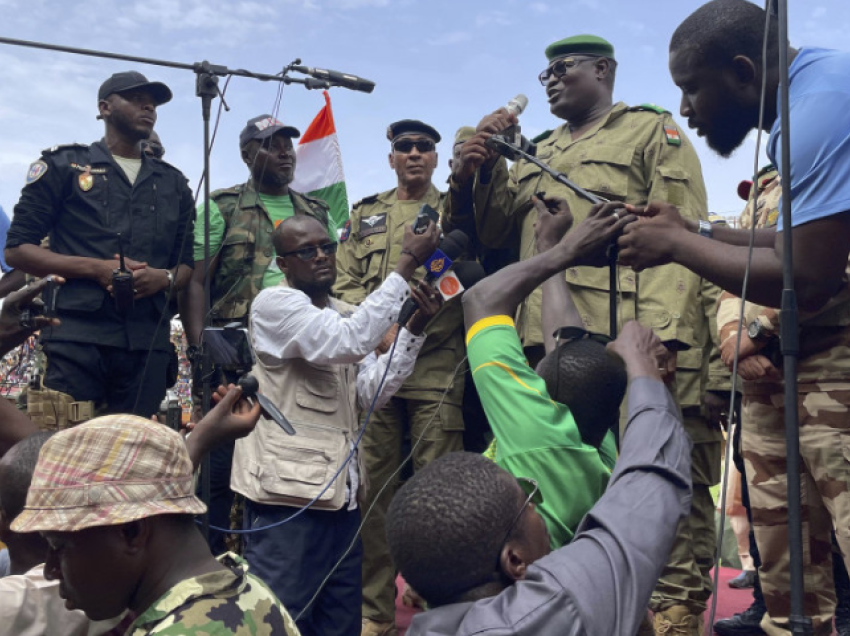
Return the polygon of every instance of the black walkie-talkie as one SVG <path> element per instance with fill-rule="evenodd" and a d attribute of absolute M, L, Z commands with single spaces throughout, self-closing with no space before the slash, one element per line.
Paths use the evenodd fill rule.
<path fill-rule="evenodd" d="M 118 232 L 119 262 L 119 269 L 113 270 L 112 279 L 112 292 L 114 299 L 116 309 L 119 313 L 124 314 L 131 310 L 134 304 L 134 289 L 133 276 L 131 272 L 125 268 L 122 237 Z"/>

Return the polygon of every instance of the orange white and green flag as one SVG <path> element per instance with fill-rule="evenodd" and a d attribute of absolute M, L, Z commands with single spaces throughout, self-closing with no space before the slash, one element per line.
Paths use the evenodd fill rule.
<path fill-rule="evenodd" d="M 295 190 L 326 201 L 330 207 L 331 218 L 336 228 L 342 228 L 349 216 L 349 208 L 341 155 L 328 92 L 323 90 L 325 104 L 304 133 L 296 149 L 296 173 L 291 187 Z"/>

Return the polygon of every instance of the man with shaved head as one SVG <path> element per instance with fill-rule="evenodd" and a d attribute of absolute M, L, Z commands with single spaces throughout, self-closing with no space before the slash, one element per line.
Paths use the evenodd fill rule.
<path fill-rule="evenodd" d="M 273 422 L 262 418 L 254 432 L 235 446 L 231 488 L 245 496 L 245 528 L 257 531 L 245 536 L 245 555 L 254 573 L 264 579 L 292 612 L 303 635 L 349 636 L 360 631 L 362 549 L 357 534 L 360 523 L 358 500 L 364 485 L 356 444 L 360 434 L 360 411 L 381 407 L 410 374 L 423 341 L 422 328 L 440 306 L 432 290 L 424 286 L 411 291 L 407 285 L 418 266 L 435 251 L 439 234 L 433 222 L 423 234 L 414 234 L 411 225 L 406 228 L 399 262 L 385 282 L 356 308 L 329 296 L 335 280 L 337 243 L 320 221 L 304 214 L 285 219 L 272 234 L 277 264 L 286 277 L 277 285 L 263 289 L 253 301 L 250 322 L 251 340 L 258 359 L 253 371 L 259 382 L 261 392 L 272 400 L 297 431 L 292 438 Z M 397 318 L 401 305 L 412 293 L 420 309 L 400 332 L 395 349 L 378 357 L 373 352 Z"/>

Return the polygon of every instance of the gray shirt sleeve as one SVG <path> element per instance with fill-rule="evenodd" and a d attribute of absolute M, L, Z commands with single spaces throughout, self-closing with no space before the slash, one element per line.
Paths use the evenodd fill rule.
<path fill-rule="evenodd" d="M 606 492 L 586 516 L 570 544 L 539 560 L 529 567 L 526 578 L 492 598 L 468 605 L 456 634 L 519 635 L 546 634 L 598 636 L 603 635 L 629 636 L 635 633 L 672 546 L 679 519 L 689 512 L 691 495 L 690 441 L 681 424 L 675 404 L 662 383 L 648 378 L 639 378 L 632 381 L 629 391 L 629 421 L 619 458 Z M 426 628 L 419 633 L 443 633 Z"/>

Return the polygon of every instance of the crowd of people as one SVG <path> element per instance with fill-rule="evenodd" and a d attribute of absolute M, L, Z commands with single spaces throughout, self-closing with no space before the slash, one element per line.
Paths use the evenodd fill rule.
<path fill-rule="evenodd" d="M 405 602 L 421 605 L 408 634 L 703 634 L 716 542 L 711 488 L 720 481 L 722 429 L 740 411 L 733 442 L 756 570 L 753 607 L 711 626 L 719 636 L 792 633 L 781 345 L 798 336 L 805 611 L 814 634 L 850 634 L 850 478 L 850 244 L 847 139 L 850 134 L 850 53 L 812 48 L 790 49 L 791 122 L 784 121 L 776 107 L 780 76 L 776 20 L 748 0 L 710 0 L 679 25 L 670 42 L 670 74 L 683 94 L 679 112 L 716 153 L 728 157 L 762 121 L 772 162 L 791 131 L 790 191 L 800 330 L 794 335 L 780 325 L 782 238 L 776 169 L 758 175 L 745 215 L 757 216 L 753 250 L 749 231 L 710 223 L 701 167 L 693 146 L 670 112 L 653 105 L 628 105 L 615 100 L 616 47 L 597 35 L 574 35 L 548 45 L 540 78 L 558 126 L 522 146 L 581 187 L 575 190 L 527 158 L 507 159 L 495 149 L 502 138 L 516 139 L 517 113 L 502 108 L 455 132 L 447 189 L 432 181 L 442 134 L 424 121 L 404 119 L 388 124 L 389 163 L 398 185 L 355 203 L 343 228 L 336 228 L 325 202 L 292 190 L 299 130 L 267 113 L 248 118 L 237 142 L 248 180 L 213 192 L 208 211 L 195 205 L 185 177 L 167 162 L 155 129 L 157 109 L 172 100 L 170 88 L 135 71 L 114 74 L 100 86 L 97 105 L 105 136 L 94 144 L 54 146 L 31 165 L 7 237 L 0 347 L 4 354 L 38 331 L 40 363 L 22 411 L 0 399 L 0 539 L 9 547 L 9 575 L 0 579 L 0 634 L 250 634 L 395 636 L 396 576 L 406 580 Z M 193 394 L 189 421 L 180 434 L 155 421 L 168 390 Z M 50 278 L 58 287 L 54 313 L 45 314 L 38 298 Z M 172 343 L 170 321 L 178 313 L 186 338 Z M 731 394 L 733 369 L 743 381 L 742 397 Z"/>

